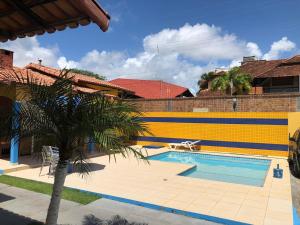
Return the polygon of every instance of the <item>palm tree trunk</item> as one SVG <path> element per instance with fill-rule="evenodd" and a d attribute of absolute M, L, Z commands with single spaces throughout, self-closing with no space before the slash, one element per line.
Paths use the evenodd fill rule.
<path fill-rule="evenodd" d="M 50 203 L 48 210 L 46 221 L 46 225 L 57 225 L 58 216 L 61 198 L 61 196 L 63 189 L 65 180 L 67 173 L 67 169 L 68 161 L 64 160 L 59 160 L 55 172 L 55 177 L 54 181 L 53 190 Z"/>

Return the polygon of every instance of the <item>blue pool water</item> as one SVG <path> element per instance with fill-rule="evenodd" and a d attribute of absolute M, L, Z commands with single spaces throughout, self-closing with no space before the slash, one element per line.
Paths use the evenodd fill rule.
<path fill-rule="evenodd" d="M 169 151 L 161 154 L 155 155 L 148 157 L 148 159 L 153 160 L 157 160 L 167 162 L 173 162 L 189 164 L 195 165 L 196 166 L 178 175 L 197 178 L 213 180 L 225 182 L 242 184 L 256 186 L 263 186 L 271 161 L 271 160 L 258 159 L 252 158 L 235 157 L 214 155 L 207 154 Z"/>

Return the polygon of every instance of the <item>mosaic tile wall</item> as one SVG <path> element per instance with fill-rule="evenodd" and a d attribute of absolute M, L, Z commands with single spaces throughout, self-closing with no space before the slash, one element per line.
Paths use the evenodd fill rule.
<path fill-rule="evenodd" d="M 199 140 L 202 141 L 198 144 L 199 150 L 222 152 L 228 152 L 240 154 L 271 155 L 270 156 L 288 156 L 288 139 L 289 133 L 293 134 L 300 125 L 300 113 L 274 112 L 237 112 L 233 113 L 227 112 L 188 113 L 174 112 L 148 112 L 144 114 L 143 121 L 145 121 L 153 135 L 151 136 L 139 136 L 137 139 L 137 144 L 142 145 L 162 145 L 167 146 L 168 143 L 179 143 L 188 140 L 194 141 Z"/>

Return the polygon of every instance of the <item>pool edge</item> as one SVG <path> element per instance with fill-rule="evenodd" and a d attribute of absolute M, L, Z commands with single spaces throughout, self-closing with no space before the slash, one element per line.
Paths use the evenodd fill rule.
<path fill-rule="evenodd" d="M 100 193 L 85 190 L 69 187 L 67 187 L 81 192 L 82 192 L 94 195 L 99 196 L 102 198 L 109 199 L 111 200 L 129 204 L 147 208 L 155 210 L 167 212 L 192 218 L 197 219 L 218 223 L 226 225 L 253 225 L 248 223 L 247 223 L 228 219 L 214 216 L 207 215 L 199 213 L 177 209 L 175 208 L 167 207 L 151 203 L 144 202 L 125 198 L 112 195 L 111 195 Z"/>

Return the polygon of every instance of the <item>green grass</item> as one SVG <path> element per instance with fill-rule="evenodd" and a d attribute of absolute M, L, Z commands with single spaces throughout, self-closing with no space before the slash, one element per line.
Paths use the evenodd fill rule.
<path fill-rule="evenodd" d="M 0 178 L 0 183 L 1 183 L 28 190 L 32 191 L 49 195 L 51 195 L 52 191 L 52 184 L 25 179 L 6 175 L 1 175 Z M 98 199 L 100 199 L 100 197 L 92 194 L 81 192 L 80 191 L 64 187 L 63 191 L 62 196 L 63 199 L 68 200 L 82 204 L 87 204 L 94 201 Z"/>

